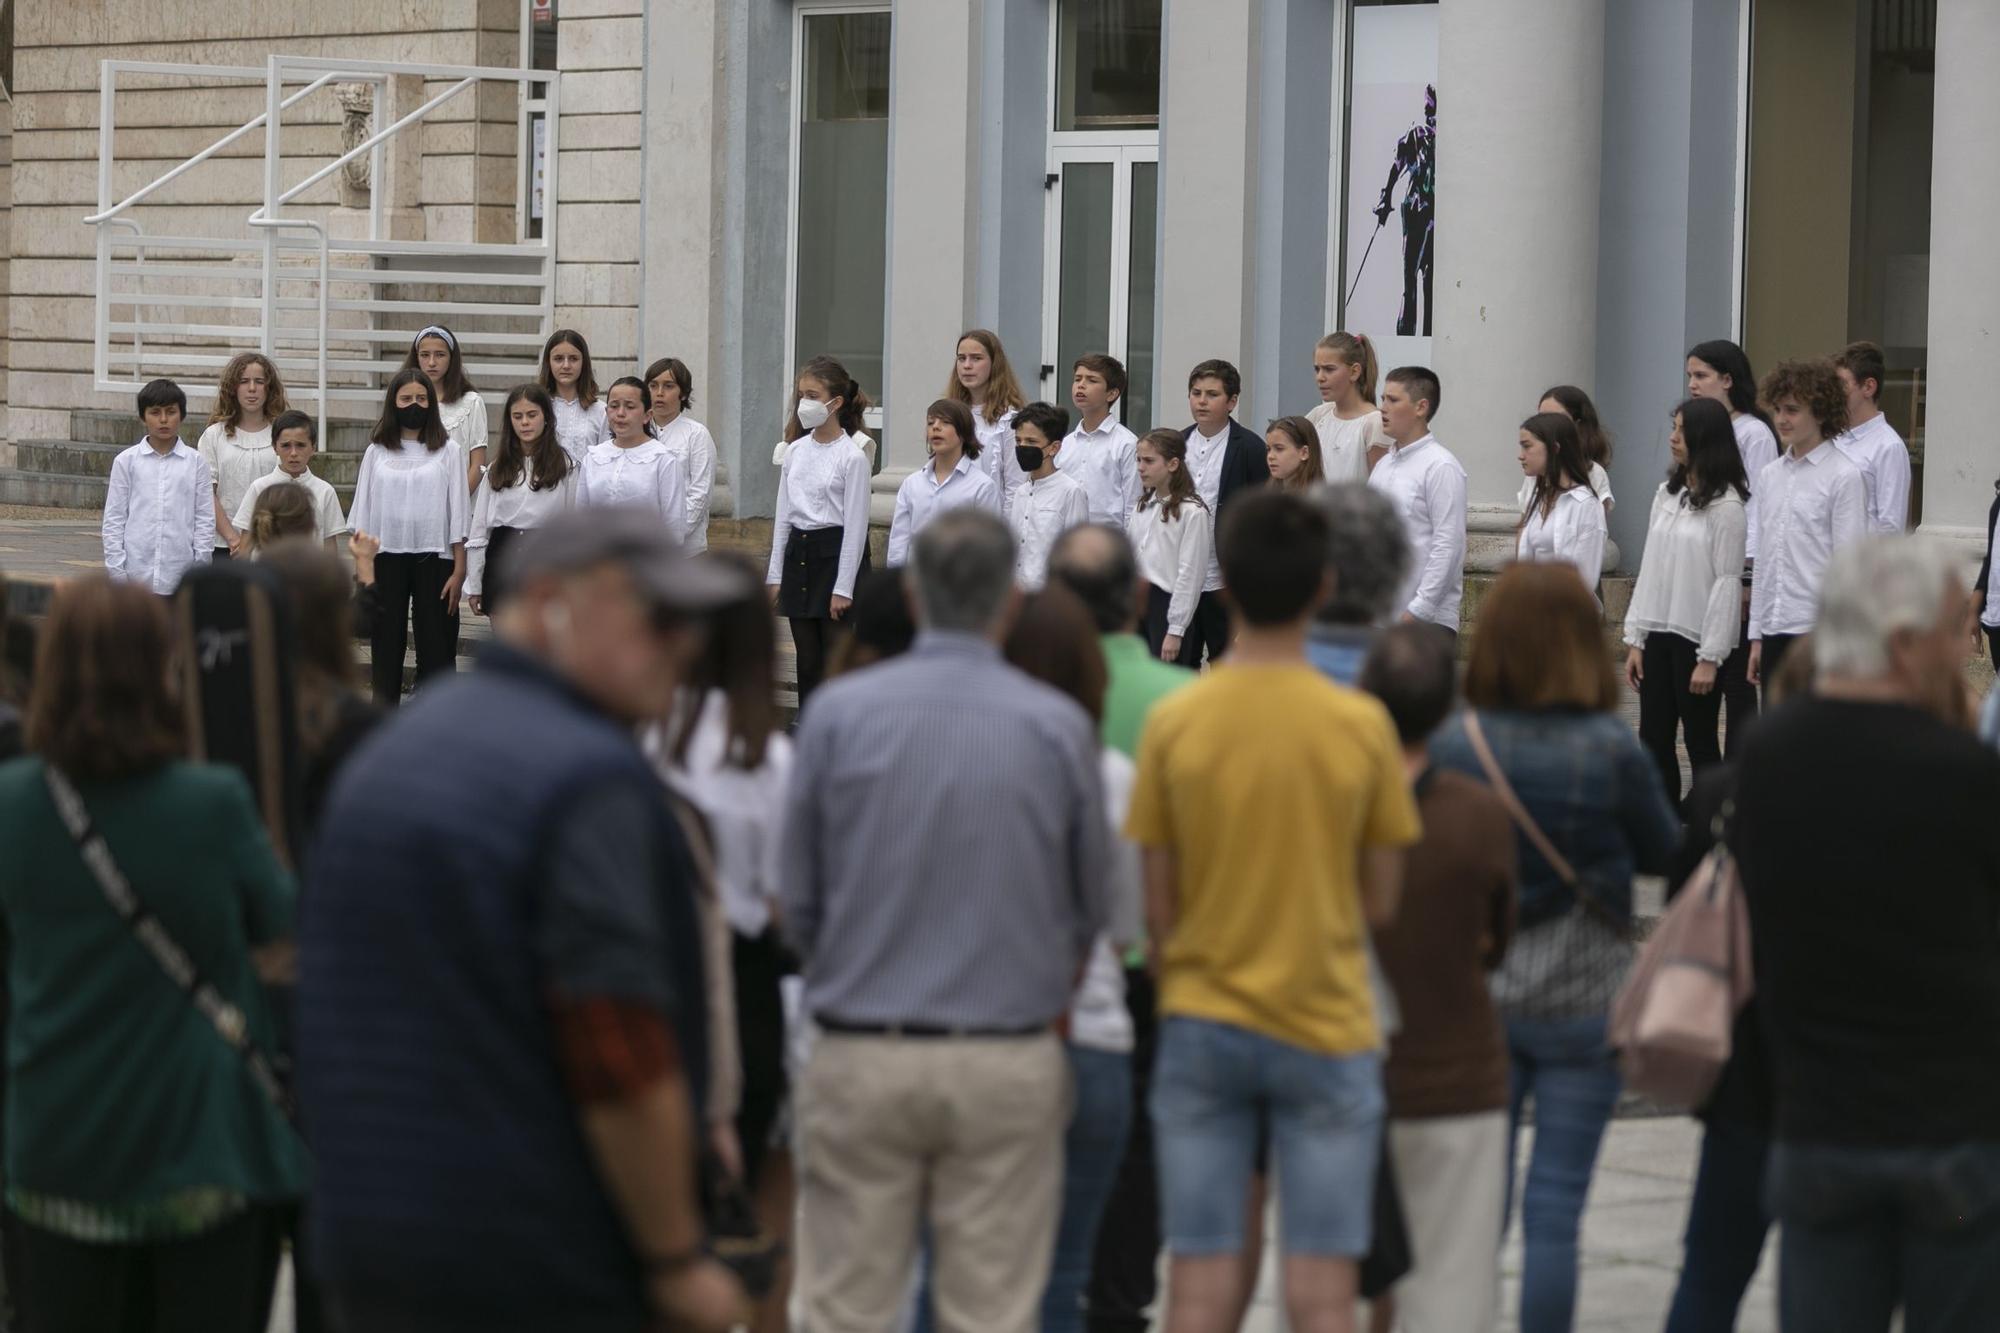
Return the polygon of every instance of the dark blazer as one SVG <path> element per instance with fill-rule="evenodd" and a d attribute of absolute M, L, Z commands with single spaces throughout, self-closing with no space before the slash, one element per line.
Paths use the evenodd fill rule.
<path fill-rule="evenodd" d="M 1226 444 L 1217 503 L 1217 519 L 1234 494 L 1266 485 L 1271 480 L 1263 438 L 1231 418 L 1230 433 Z M 1182 431 L 1183 440 L 1191 440 L 1195 427 L 1191 425 Z"/>

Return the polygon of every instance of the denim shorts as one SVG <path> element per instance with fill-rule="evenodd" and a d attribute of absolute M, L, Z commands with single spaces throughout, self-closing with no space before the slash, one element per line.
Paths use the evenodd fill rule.
<path fill-rule="evenodd" d="M 1246 1194 L 1254 1171 L 1261 1129 L 1268 1124 L 1285 1254 L 1361 1258 L 1370 1248 L 1374 1189 L 1385 1109 L 1379 1053 L 1328 1056 L 1235 1026 L 1192 1018 L 1168 1017 L 1162 1027 L 1150 1102 L 1156 1140 L 1164 1228 L 1170 1249 L 1179 1256 L 1234 1254 L 1244 1247 Z"/>

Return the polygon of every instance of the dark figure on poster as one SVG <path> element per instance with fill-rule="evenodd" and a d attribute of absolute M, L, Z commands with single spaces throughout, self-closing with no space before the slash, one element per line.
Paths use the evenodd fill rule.
<path fill-rule="evenodd" d="M 1424 123 L 1412 127 L 1397 144 L 1394 159 L 1375 211 L 1378 225 L 1385 225 L 1392 208 L 1391 196 L 1400 177 L 1408 175 L 1408 186 L 1401 204 L 1403 236 L 1403 295 L 1395 330 L 1399 336 L 1417 335 L 1418 285 L 1422 287 L 1422 336 L 1431 337 L 1435 212 L 1436 140 L 1436 88 L 1432 85 L 1426 87 Z"/>

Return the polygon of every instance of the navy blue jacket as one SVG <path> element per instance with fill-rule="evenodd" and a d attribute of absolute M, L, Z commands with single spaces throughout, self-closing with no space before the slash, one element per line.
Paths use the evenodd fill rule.
<path fill-rule="evenodd" d="M 1215 519 L 1219 525 L 1222 512 L 1239 491 L 1261 487 L 1269 483 L 1270 477 L 1265 444 L 1261 437 L 1232 418 L 1224 455 Z M 1184 439 L 1192 439 L 1195 427 L 1191 424 L 1181 432 Z"/>

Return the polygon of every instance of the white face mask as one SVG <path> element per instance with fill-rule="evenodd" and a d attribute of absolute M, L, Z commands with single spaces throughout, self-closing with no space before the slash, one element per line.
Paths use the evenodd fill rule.
<path fill-rule="evenodd" d="M 826 422 L 830 414 L 825 402 L 800 398 L 797 403 L 797 416 L 801 426 L 808 432 L 815 431 Z"/>

